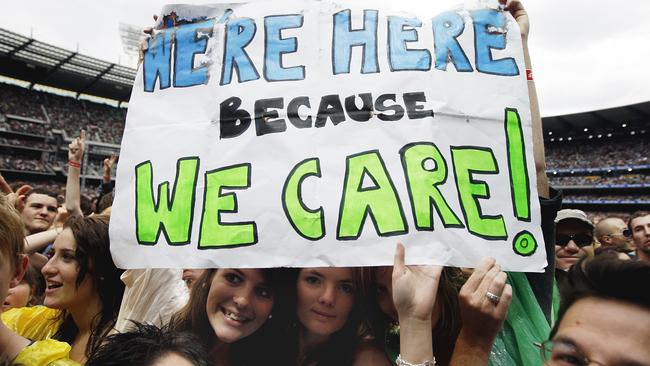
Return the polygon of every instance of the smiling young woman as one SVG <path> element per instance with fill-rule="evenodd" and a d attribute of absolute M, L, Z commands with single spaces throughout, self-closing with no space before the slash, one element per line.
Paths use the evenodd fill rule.
<path fill-rule="evenodd" d="M 44 306 L 12 309 L 4 315 L 3 319 L 8 326 L 21 335 L 32 340 L 56 339 L 71 344 L 70 359 L 82 363 L 94 351 L 113 328 L 119 309 L 124 287 L 120 279 L 121 270 L 116 268 L 110 256 L 108 230 L 109 217 L 104 216 L 72 217 L 65 223 L 63 232 L 55 240 L 50 258 L 42 270 L 46 283 Z"/>
<path fill-rule="evenodd" d="M 290 298 L 293 310 L 291 314 L 292 319 L 289 323 L 287 335 L 277 347 L 283 347 L 284 360 L 281 364 L 308 366 L 343 365 L 389 365 L 388 361 L 381 350 L 363 339 L 367 333 L 364 320 L 365 296 L 361 293 L 364 288 L 363 272 L 357 268 L 329 268 L 307 268 L 290 270 L 287 282 L 293 285 Z"/>
<path fill-rule="evenodd" d="M 283 302 L 286 297 L 282 284 L 282 269 L 207 269 L 193 285 L 187 305 L 171 318 L 171 327 L 178 331 L 189 331 L 199 336 L 205 346 L 209 351 L 213 364 L 226 366 L 239 365 L 277 364 L 274 360 L 273 340 L 279 338 L 281 325 L 287 322 L 287 307 Z"/>

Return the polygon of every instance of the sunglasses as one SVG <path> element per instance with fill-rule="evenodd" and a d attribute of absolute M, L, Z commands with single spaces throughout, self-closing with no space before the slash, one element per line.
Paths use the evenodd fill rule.
<path fill-rule="evenodd" d="M 583 247 L 591 245 L 593 242 L 593 237 L 589 235 L 585 234 L 577 234 L 573 235 L 561 234 L 557 234 L 555 244 L 561 246 L 566 246 L 569 242 L 569 241 L 573 240 L 575 244 L 579 247 Z"/>

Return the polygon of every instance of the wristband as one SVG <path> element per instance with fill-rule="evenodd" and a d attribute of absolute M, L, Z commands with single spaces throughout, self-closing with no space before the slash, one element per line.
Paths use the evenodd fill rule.
<path fill-rule="evenodd" d="M 531 69 L 526 69 L 526 77 L 528 81 L 533 81 L 533 74 Z"/>
<path fill-rule="evenodd" d="M 435 366 L 436 362 L 435 357 L 431 360 L 423 361 L 425 362 L 415 364 L 408 362 L 403 359 L 402 358 L 400 353 L 397 358 L 395 362 L 396 366 Z"/>
<path fill-rule="evenodd" d="M 71 160 L 69 160 L 68 163 L 68 165 L 72 167 L 79 168 L 81 167 L 81 163 Z"/>

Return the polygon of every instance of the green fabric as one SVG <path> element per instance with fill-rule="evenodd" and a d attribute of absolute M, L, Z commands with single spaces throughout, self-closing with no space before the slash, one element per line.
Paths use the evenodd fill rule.
<path fill-rule="evenodd" d="M 537 365 L 541 363 L 539 352 L 533 343 L 540 343 L 547 339 L 550 331 L 550 327 L 539 305 L 524 273 L 508 273 L 508 281 L 513 289 L 513 298 L 503 328 L 498 334 L 490 356 L 489 366 Z"/>
<path fill-rule="evenodd" d="M 557 281 L 554 281 L 553 289 L 552 308 L 552 317 L 551 326 L 555 326 L 554 325 L 558 317 L 558 315 L 560 304 L 560 296 L 559 289 L 557 283 Z"/>

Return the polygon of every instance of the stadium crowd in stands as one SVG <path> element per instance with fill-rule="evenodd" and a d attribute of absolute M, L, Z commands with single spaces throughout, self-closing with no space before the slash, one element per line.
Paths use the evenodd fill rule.
<path fill-rule="evenodd" d="M 0 130 L 5 130 L 46 136 L 52 129 L 60 129 L 65 131 L 68 136 L 75 136 L 81 128 L 88 130 L 90 140 L 114 144 L 119 144 L 123 132 L 126 113 L 125 109 L 111 106 L 35 90 L 30 90 L 17 86 L 6 84 L 0 84 L 0 110 L 3 115 L 14 115 L 36 119 L 43 123 L 23 121 L 16 119 L 0 122 Z"/>
<path fill-rule="evenodd" d="M 3 157 L 3 169 L 10 170 L 24 171 L 39 172 L 51 172 L 51 170 L 46 163 L 41 160 L 37 159 L 31 159 L 23 157 L 15 156 L 8 157 Z"/>
<path fill-rule="evenodd" d="M 52 149 L 51 145 L 43 142 L 14 138 L 8 138 L 0 137 L 0 145 L 6 145 L 16 147 L 26 147 L 43 150 L 48 150 Z"/>
<path fill-rule="evenodd" d="M 564 197 L 568 200 L 598 201 L 610 201 L 614 202 L 621 201 L 642 202 L 646 203 L 650 202 L 650 195 L 644 194 L 638 194 L 632 195 L 628 194 L 612 195 L 605 195 L 585 194 L 575 195 L 567 193 Z"/>
<path fill-rule="evenodd" d="M 584 176 L 555 176 L 551 174 L 549 177 L 552 184 L 556 186 L 561 186 L 582 185 L 586 186 L 609 185 L 640 184 L 650 184 L 650 174 L 628 174 L 613 176 L 596 176 L 592 175 Z"/>
<path fill-rule="evenodd" d="M 647 135 L 643 134 L 623 139 L 610 139 L 598 140 L 598 143 L 572 143 L 568 142 L 561 144 L 558 143 L 547 146 L 547 159 L 548 163 L 547 168 L 550 170 L 561 169 L 593 168 L 622 166 L 645 165 L 650 164 L 650 156 L 648 153 L 650 146 Z"/>
<path fill-rule="evenodd" d="M 21 87 L 7 84 L 1 84 L 0 91 L 0 111 L 4 114 L 10 114 L 44 121 L 45 117 L 40 106 L 40 100 L 43 96 L 41 93 Z"/>

